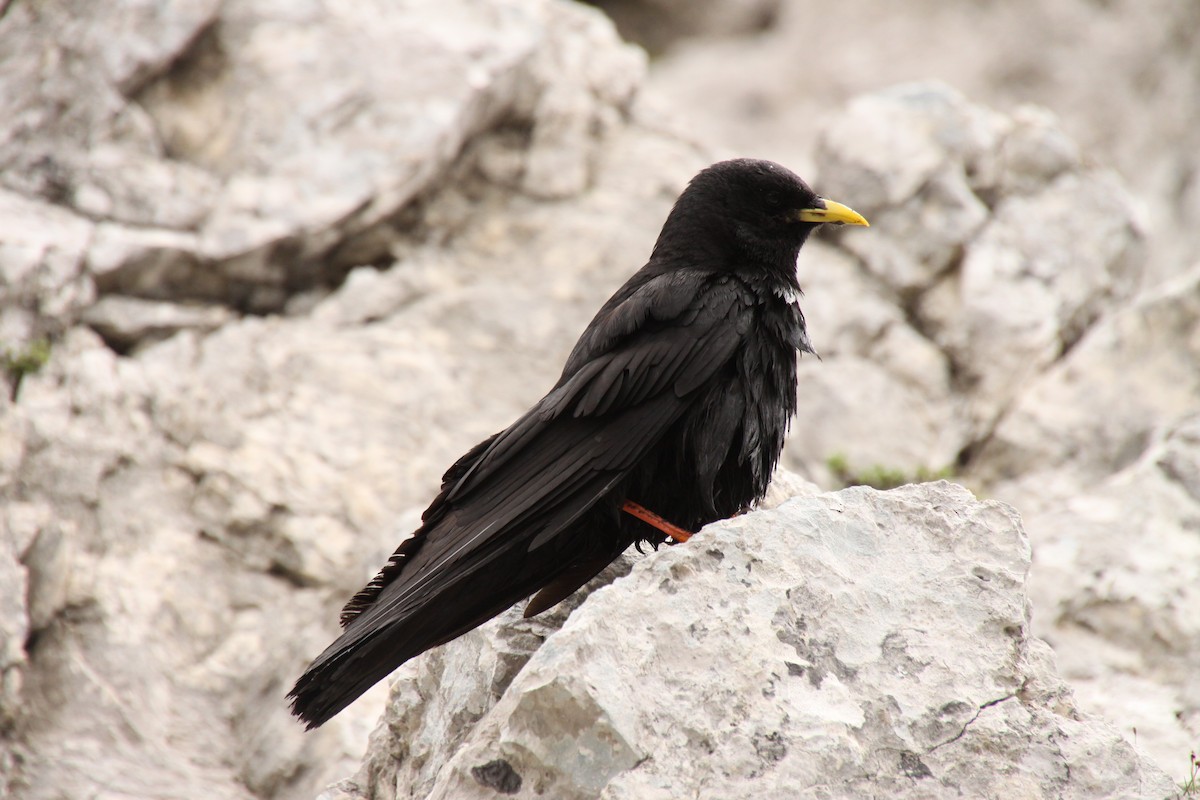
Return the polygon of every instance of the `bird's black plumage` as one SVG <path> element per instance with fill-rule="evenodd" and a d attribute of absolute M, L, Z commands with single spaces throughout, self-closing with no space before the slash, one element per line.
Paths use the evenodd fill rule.
<path fill-rule="evenodd" d="M 811 231 L 822 222 L 867 223 L 848 208 L 819 197 L 793 173 L 771 162 L 741 159 L 718 163 L 699 173 L 674 205 L 647 264 L 605 303 L 577 342 L 554 389 L 510 427 L 471 449 L 445 473 L 441 489 L 414 535 L 403 542 L 378 575 L 348 603 L 341 617 L 345 632 L 312 663 L 290 693 L 293 711 L 312 727 L 319 726 L 408 659 L 471 629 L 536 591 L 528 611 L 536 613 L 569 595 L 636 541 L 664 542 L 662 532 L 620 510 L 631 500 L 689 531 L 739 512 L 763 497 L 796 407 L 796 361 L 799 352 L 812 352 L 798 298 L 796 256 Z"/>

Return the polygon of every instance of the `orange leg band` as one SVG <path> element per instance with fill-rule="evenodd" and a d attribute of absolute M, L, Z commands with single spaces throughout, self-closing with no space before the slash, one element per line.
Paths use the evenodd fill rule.
<path fill-rule="evenodd" d="M 632 501 L 626 500 L 621 509 L 627 513 L 659 530 L 671 538 L 680 543 L 688 541 L 693 534 L 671 523 L 655 513 Z"/>

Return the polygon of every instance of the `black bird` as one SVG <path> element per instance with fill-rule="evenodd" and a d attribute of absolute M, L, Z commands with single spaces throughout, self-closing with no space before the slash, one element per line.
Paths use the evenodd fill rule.
<path fill-rule="evenodd" d="M 532 593 L 526 617 L 564 600 L 636 541 L 655 545 L 746 509 L 764 495 L 797 405 L 796 368 L 799 352 L 813 352 L 798 301 L 797 254 L 810 233 L 821 223 L 869 224 L 849 207 L 819 197 L 795 174 L 772 162 L 741 159 L 717 163 L 696 175 L 671 210 L 647 264 L 606 302 L 578 340 L 555 387 L 510 427 L 473 447 L 445 473 L 441 488 L 412 537 L 402 543 L 376 577 L 346 604 L 340 619 L 345 631 L 311 664 L 290 693 L 293 712 L 313 728 L 324 723 L 406 660 L 471 630 Z"/>

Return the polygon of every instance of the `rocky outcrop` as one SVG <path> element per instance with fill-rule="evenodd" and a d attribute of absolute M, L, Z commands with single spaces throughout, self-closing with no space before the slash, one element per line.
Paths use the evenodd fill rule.
<path fill-rule="evenodd" d="M 1132 199 L 1112 172 L 1086 166 L 1051 118 L 1027 110 L 1010 117 L 969 102 L 943 84 L 909 84 L 856 99 L 824 128 L 818 140 L 818 186 L 831 197 L 854 197 L 879 231 L 840 242 L 854 259 L 802 265 L 812 329 L 839 359 L 830 364 L 807 362 L 803 374 L 810 414 L 823 424 L 811 427 L 800 421 L 788 451 L 794 467 L 821 477 L 828 457 L 838 452 L 862 466 L 873 462 L 939 468 L 958 463 L 983 476 L 976 454 L 1030 383 L 1068 353 L 1102 316 L 1120 307 L 1134 294 L 1143 250 Z"/>
<path fill-rule="evenodd" d="M 502 128 L 510 135 L 487 162 L 519 187 L 542 196 L 574 195 L 591 181 L 595 136 L 620 120 L 643 71 L 643 57 L 633 48 L 615 46 L 610 28 L 597 16 L 551 2 L 496 2 L 439 6 L 419 2 L 338 8 L 313 3 L 284 14 L 261 0 L 199 1 L 160 7 L 141 6 L 122 19 L 122 35 L 109 35 L 111 9 L 93 3 L 13 4 L 0 22 L 7 43 L 0 68 L 0 115 L 11 121 L 0 148 L 6 251 L 2 276 L 13 297 L 0 324 L 9 339 L 50 323 L 70 325 L 97 295 L 113 293 L 152 300 L 227 305 L 256 312 L 277 311 L 297 292 L 336 284 L 351 266 L 387 259 L 394 217 L 443 176 L 463 147 L 486 131 Z M 193 321 L 180 312 L 173 321 L 182 328 Z"/>
<path fill-rule="evenodd" d="M 741 36 L 760 32 L 771 27 L 780 12 L 781 0 L 590 0 L 593 4 L 603 8 L 613 19 L 623 36 L 641 45 L 652 53 L 659 53 L 682 41 L 697 37 L 708 38 Z"/>
<path fill-rule="evenodd" d="M 868 488 L 790 498 L 779 507 L 710 526 L 687 543 L 638 562 L 628 575 L 596 590 L 563 622 L 523 622 L 518 609 L 397 672 L 389 704 L 359 774 L 322 794 L 323 799 L 554 797 L 562 800 L 750 796 L 758 798 L 964 797 L 1155 798 L 1170 796 L 1173 784 L 1107 724 L 1080 714 L 1054 668 L 1050 649 L 1031 635 L 1024 585 L 1030 546 L 1013 510 L 995 501 L 977 502 L 962 488 L 941 482 L 880 493 Z"/>
<path fill-rule="evenodd" d="M 853 9 L 815 10 L 802 3 L 782 3 L 770 27 L 758 35 L 713 40 L 698 38 L 679 41 L 656 60 L 648 81 L 650 93 L 667 97 L 688 134 L 728 151 L 773 157 L 808 174 L 821 165 L 813 160 L 815 143 L 829 115 L 839 113 L 847 98 L 878 91 L 897 84 L 934 78 L 946 81 L 975 101 L 1011 114 L 1033 105 L 1052 110 L 1066 136 L 1051 149 L 1030 150 L 1025 157 L 1057 160 L 1075 149 L 1087 160 L 1115 167 L 1139 201 L 1139 220 L 1148 232 L 1149 257 L 1139 269 L 1148 285 L 1166 279 L 1193 263 L 1200 248 L 1200 129 L 1194 123 L 1200 103 L 1200 6 L 1165 0 L 1094 2 L 1090 0 L 1061 0 L 1052 5 L 1023 1 L 993 4 L 949 4 L 933 0 L 913 0 L 902 5 L 886 0 L 860 0 Z M 653 9 L 670 5 L 672 0 L 627 0 Z M 691 14 L 676 15 L 681 30 L 691 24 Z M 896 158 L 888 170 L 906 169 Z"/>
<path fill-rule="evenodd" d="M 308 737 L 287 717 L 282 694 L 335 631 L 337 607 L 383 562 L 457 454 L 509 422 L 548 387 L 585 320 L 644 258 L 682 182 L 717 156 L 695 142 L 719 139 L 703 126 L 681 134 L 663 96 L 635 98 L 645 64 L 597 11 L 550 0 L 333 5 L 237 0 L 127 5 L 118 25 L 102 3 L 0 3 L 0 179 L 0 356 L 9 374 L 0 409 L 0 789 L 22 799 L 92 796 L 302 797 L 357 771 L 386 686 Z M 1086 713 L 1101 714 L 1165 765 L 1183 767 L 1197 728 L 1194 524 L 1196 275 L 1152 257 L 1161 250 L 1123 184 L 1042 110 L 999 112 L 928 81 L 828 104 L 827 124 L 791 125 L 809 149 L 785 151 L 820 190 L 870 213 L 870 236 L 820 235 L 799 263 L 812 338 L 824 361 L 803 361 L 801 405 L 785 460 L 830 487 L 832 455 L 854 469 L 946 467 L 1024 513 L 1033 546 L 1033 632 L 1051 641 Z M 1054 766 L 1071 765 L 1070 791 L 1119 791 L 1104 760 L 1157 788 L 1155 772 L 1072 706 L 1026 624 L 990 672 L 901 705 L 923 687 L 880 682 L 891 650 L 871 660 L 858 639 L 856 683 L 834 671 L 815 688 L 808 678 L 834 661 L 775 638 L 775 611 L 812 612 L 757 575 L 733 594 L 770 618 L 746 617 L 746 626 L 805 673 L 775 682 L 847 712 L 836 727 L 755 717 L 757 728 L 724 739 L 713 701 L 694 695 L 698 739 L 663 729 L 661 758 L 650 734 L 672 719 L 669 702 L 611 714 L 615 759 L 610 792 L 652 792 L 697 747 L 728 757 L 729 775 L 690 767 L 713 787 L 796 776 L 801 754 L 846 752 L 849 787 L 877 775 L 892 794 L 967 786 L 959 743 L 1003 748 L 987 779 L 1013 794 L 1020 779 L 1048 793 Z M 392 774 L 421 786 L 552 785 L 588 792 L 604 772 L 552 773 L 543 754 L 488 751 L 489 723 L 534 687 L 568 607 L 548 621 L 501 626 L 415 663 L 403 683 L 413 704 L 403 725 L 426 738 L 391 752 L 381 731 L 358 788 L 383 793 Z M 987 519 L 956 528 L 920 493 L 827 495 L 802 501 L 817 520 L 851 497 L 867 518 L 907 519 L 905 530 L 1000 531 L 1020 550 L 1009 517 L 941 487 L 937 497 Z M 662 627 L 628 643 L 630 657 L 678 658 L 662 649 L 698 635 L 664 588 Z M 676 569 L 724 582 L 725 567 L 699 550 L 676 548 L 637 561 L 633 582 Z M 589 598 L 560 633 L 565 647 L 607 616 L 624 619 L 616 589 Z M 744 563 L 776 550 L 747 519 L 712 532 Z M 896 620 L 855 574 L 839 576 L 860 622 Z M 929 663 L 963 656 L 945 625 L 924 632 Z M 586 710 L 612 698 L 571 683 L 561 696 Z M 928 715 L 941 695 L 959 700 L 939 728 Z M 1010 551 L 1004 603 L 1022 597 Z M 45 368 L 11 366 L 50 342 Z M 753 45 L 769 56 L 790 16 Z M 921 552 L 945 567 L 958 562 L 931 540 Z M 784 509 L 765 519 L 816 535 Z M 438 737 L 476 748 L 458 762 Z M 741 686 L 771 674 L 751 658 Z M 664 692 L 669 675 L 646 668 L 648 686 Z M 817 549 L 795 565 L 824 574 Z M 1021 682 L 1037 689 L 985 707 Z M 435 692 L 438 670 L 467 673 Z M 879 746 L 872 762 L 849 743 Z M 986 582 L 957 574 L 959 589 Z M 732 39 L 704 46 L 734 53 Z M 652 88 L 674 67 L 661 61 Z"/>
<path fill-rule="evenodd" d="M 1157 755 L 1173 773 L 1187 768 L 1186 756 L 1179 758 L 1180 741 L 1200 726 L 1200 680 L 1196 658 L 1200 642 L 1200 624 L 1194 611 L 1200 601 L 1200 539 L 1195 532 L 1200 515 L 1200 418 L 1194 413 L 1153 433 L 1142 455 L 1121 471 L 1067 497 L 1053 498 L 1028 517 L 1029 530 L 1037 532 L 1036 566 L 1031 578 L 1030 595 L 1037 610 L 1034 630 L 1055 648 L 1063 673 L 1086 708 L 1099 709 L 1148 752 Z"/>
<path fill-rule="evenodd" d="M 994 432 L 981 456 L 992 480 L 1027 479 L 1071 465 L 1070 476 L 1081 487 L 1119 471 L 1143 455 L 1161 426 L 1174 424 L 1195 412 L 1200 394 L 1200 338 L 1196 324 L 1200 317 L 1200 269 L 1193 269 L 1140 295 L 1136 301 L 1104 318 L 1070 353 L 1031 382 Z"/>
<path fill-rule="evenodd" d="M 377 711 L 370 709 L 306 738 L 285 713 L 285 686 L 336 628 L 336 606 L 408 529 L 400 515 L 426 497 L 447 462 L 524 406 L 529 385 L 550 384 L 576 326 L 646 242 L 682 182 L 704 162 L 688 146 L 623 125 L 644 57 L 620 43 L 601 14 L 553 1 L 330 10 L 313 4 L 287 12 L 269 3 L 209 3 L 127 19 L 129 36 L 109 37 L 107 18 L 95 4 L 11 5 L 0 22 L 5 58 L 0 96 L 16 120 L 2 151 L 7 208 L 0 260 L 5 353 L 51 338 L 51 361 L 0 408 L 1 608 L 0 746 L 6 790 L 27 797 L 96 796 L 302 797 L 353 768 Z M 573 247 L 604 216 L 609 247 Z M 410 269 L 382 273 L 366 265 L 343 280 L 349 266 L 393 260 L 393 249 Z M 73 99 L 73 122 L 46 112 L 50 95 Z M 495 372 L 463 378 L 462 363 L 493 364 Z M 524 280 L 532 272 L 552 276 L 544 286 Z M 241 315 L 286 307 L 290 316 Z M 66 48 L 66 29 L 88 47 Z"/>

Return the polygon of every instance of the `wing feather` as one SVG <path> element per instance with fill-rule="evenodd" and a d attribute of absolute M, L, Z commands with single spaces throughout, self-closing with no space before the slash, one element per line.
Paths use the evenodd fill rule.
<path fill-rule="evenodd" d="M 754 311 L 734 288 L 718 278 L 672 273 L 645 282 L 613 308 L 602 309 L 597 318 L 600 328 L 584 334 L 571 360 L 587 359 L 569 368 L 551 392 L 509 428 L 478 448 L 472 464 L 457 464 L 446 475 L 455 482 L 445 490 L 425 516 L 452 522 L 423 528 L 419 544 L 408 539 L 389 566 L 345 609 L 353 628 L 418 607 L 434 585 L 458 580 L 495 548 L 513 546 L 533 550 L 546 544 L 602 496 L 644 455 L 695 400 L 694 393 L 729 362 L 747 327 L 747 317 Z"/>
<path fill-rule="evenodd" d="M 402 662 L 475 626 L 559 576 L 562 564 L 599 562 L 591 539 L 570 537 L 582 529 L 574 523 L 617 485 L 703 393 L 696 391 L 729 365 L 755 311 L 726 277 L 685 270 L 656 275 L 642 271 L 605 306 L 578 342 L 557 385 L 540 402 L 507 429 L 473 448 L 445 473 L 441 492 L 423 515 L 423 525 L 399 547 L 382 570 L 343 610 L 344 633 L 313 661 L 291 692 L 294 710 L 313 726 L 325 721 Z"/>

